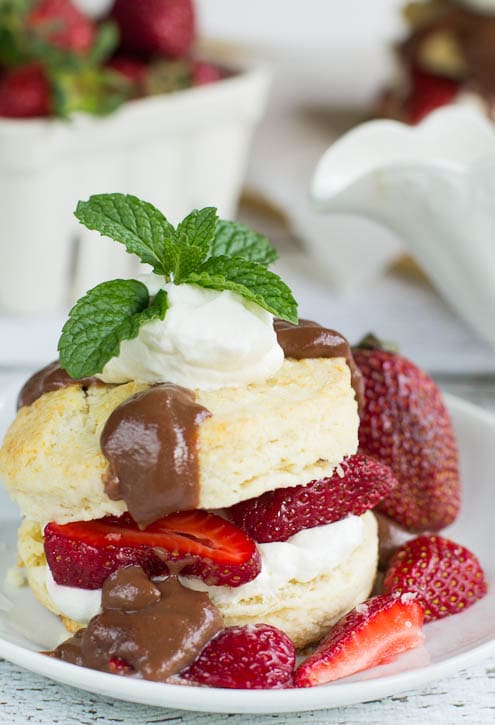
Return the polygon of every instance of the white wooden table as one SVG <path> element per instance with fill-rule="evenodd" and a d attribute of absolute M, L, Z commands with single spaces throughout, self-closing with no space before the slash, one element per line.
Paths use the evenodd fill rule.
<path fill-rule="evenodd" d="M 250 723 L 254 725 L 282 724 L 286 725 L 332 723 L 343 725 L 425 725 L 452 725 L 456 724 L 475 725 L 492 725 L 495 721 L 495 656 L 484 663 L 447 679 L 434 683 L 429 687 L 394 696 L 386 699 L 333 710 L 295 714 L 257 716 L 251 715 L 217 715 L 160 709 L 111 700 L 66 687 L 20 670 L 7 662 L 0 661 L 0 723 L 4 725 L 32 723 L 38 725 L 117 725 L 121 723 L 140 725 L 160 723 L 184 723 L 199 725 Z"/>

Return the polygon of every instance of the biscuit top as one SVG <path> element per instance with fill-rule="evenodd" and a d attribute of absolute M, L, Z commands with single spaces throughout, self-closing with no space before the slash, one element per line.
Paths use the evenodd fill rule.
<path fill-rule="evenodd" d="M 351 383 L 360 409 L 364 401 L 364 383 L 362 374 L 354 360 L 350 346 L 346 338 L 336 331 L 324 327 L 313 321 L 300 319 L 298 324 L 294 325 L 283 320 L 276 320 L 274 325 L 278 341 L 286 357 L 295 359 L 328 358 L 344 358 L 351 373 Z"/>

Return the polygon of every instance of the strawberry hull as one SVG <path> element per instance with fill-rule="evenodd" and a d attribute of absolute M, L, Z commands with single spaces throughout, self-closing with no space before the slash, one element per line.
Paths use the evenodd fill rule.
<path fill-rule="evenodd" d="M 236 527 L 217 516 L 199 510 L 176 514 L 160 519 L 142 532 L 127 513 L 120 517 L 108 517 L 94 521 L 73 523 L 62 525 L 51 523 L 46 526 L 44 533 L 44 545 L 47 562 L 56 584 L 84 589 L 99 589 L 110 574 L 125 566 L 140 565 L 150 577 L 165 576 L 170 573 L 199 577 L 208 585 L 237 587 L 255 578 L 261 570 L 261 560 L 255 543 Z"/>

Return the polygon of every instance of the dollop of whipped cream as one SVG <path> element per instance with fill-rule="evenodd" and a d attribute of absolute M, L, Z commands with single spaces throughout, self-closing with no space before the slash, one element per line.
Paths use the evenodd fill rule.
<path fill-rule="evenodd" d="M 260 574 L 252 581 L 237 588 L 213 586 L 208 586 L 197 577 L 180 577 L 181 583 L 192 589 L 208 592 L 215 604 L 232 603 L 260 595 L 266 599 L 272 596 L 276 602 L 281 588 L 293 581 L 307 582 L 339 566 L 362 542 L 364 533 L 364 524 L 361 518 L 353 515 L 337 522 L 304 530 L 294 535 L 284 542 L 274 542 L 257 545 L 260 552 L 262 565 Z M 50 598 L 62 614 L 81 623 L 87 623 L 90 619 L 101 611 L 101 598 L 102 590 L 88 590 L 56 584 L 48 566 L 46 566 L 45 580 Z"/>
<path fill-rule="evenodd" d="M 236 387 L 263 381 L 275 374 L 282 365 L 284 356 L 273 328 L 273 316 L 259 306 L 230 291 L 219 291 L 203 288 L 195 285 L 166 283 L 162 277 L 151 274 L 140 277 L 152 296 L 161 288 L 167 290 L 169 306 L 164 320 L 153 320 L 142 325 L 136 338 L 122 342 L 119 355 L 109 360 L 98 377 L 105 383 L 124 383 L 132 380 L 149 384 L 171 382 L 191 389 L 212 390 L 224 387 Z"/>
<path fill-rule="evenodd" d="M 48 594 L 53 603 L 63 615 L 77 622 L 86 623 L 101 611 L 102 589 L 90 590 L 80 589 L 80 588 L 61 585 L 56 583 L 48 566 L 45 566 L 45 582 Z"/>

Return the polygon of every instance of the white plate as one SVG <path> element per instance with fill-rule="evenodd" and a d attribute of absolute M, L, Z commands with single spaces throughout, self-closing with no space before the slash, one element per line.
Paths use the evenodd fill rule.
<path fill-rule="evenodd" d="M 39 654 L 37 650 L 55 647 L 65 631 L 57 619 L 37 603 L 27 588 L 15 589 L 6 584 L 0 584 L 0 656 L 32 671 L 66 684 L 106 696 L 150 705 L 201 711 L 233 713 L 277 713 L 322 709 L 377 699 L 411 688 L 419 687 L 482 659 L 495 650 L 495 557 L 493 553 L 493 512 L 495 508 L 495 419 L 490 415 L 458 399 L 448 398 L 460 445 L 464 494 L 462 512 L 457 522 L 449 529 L 448 535 L 471 548 L 479 557 L 486 571 L 490 587 L 488 596 L 463 613 L 425 626 L 426 645 L 401 657 L 395 662 L 328 685 L 314 688 L 273 691 L 241 691 L 161 684 L 124 678 L 70 665 Z M 17 517 L 0 495 L 0 582 L 4 581 L 6 570 L 15 563 L 15 533 Z M 0 387 L 0 435 L 12 416 L 13 404 L 19 379 L 13 375 L 8 383 Z"/>

